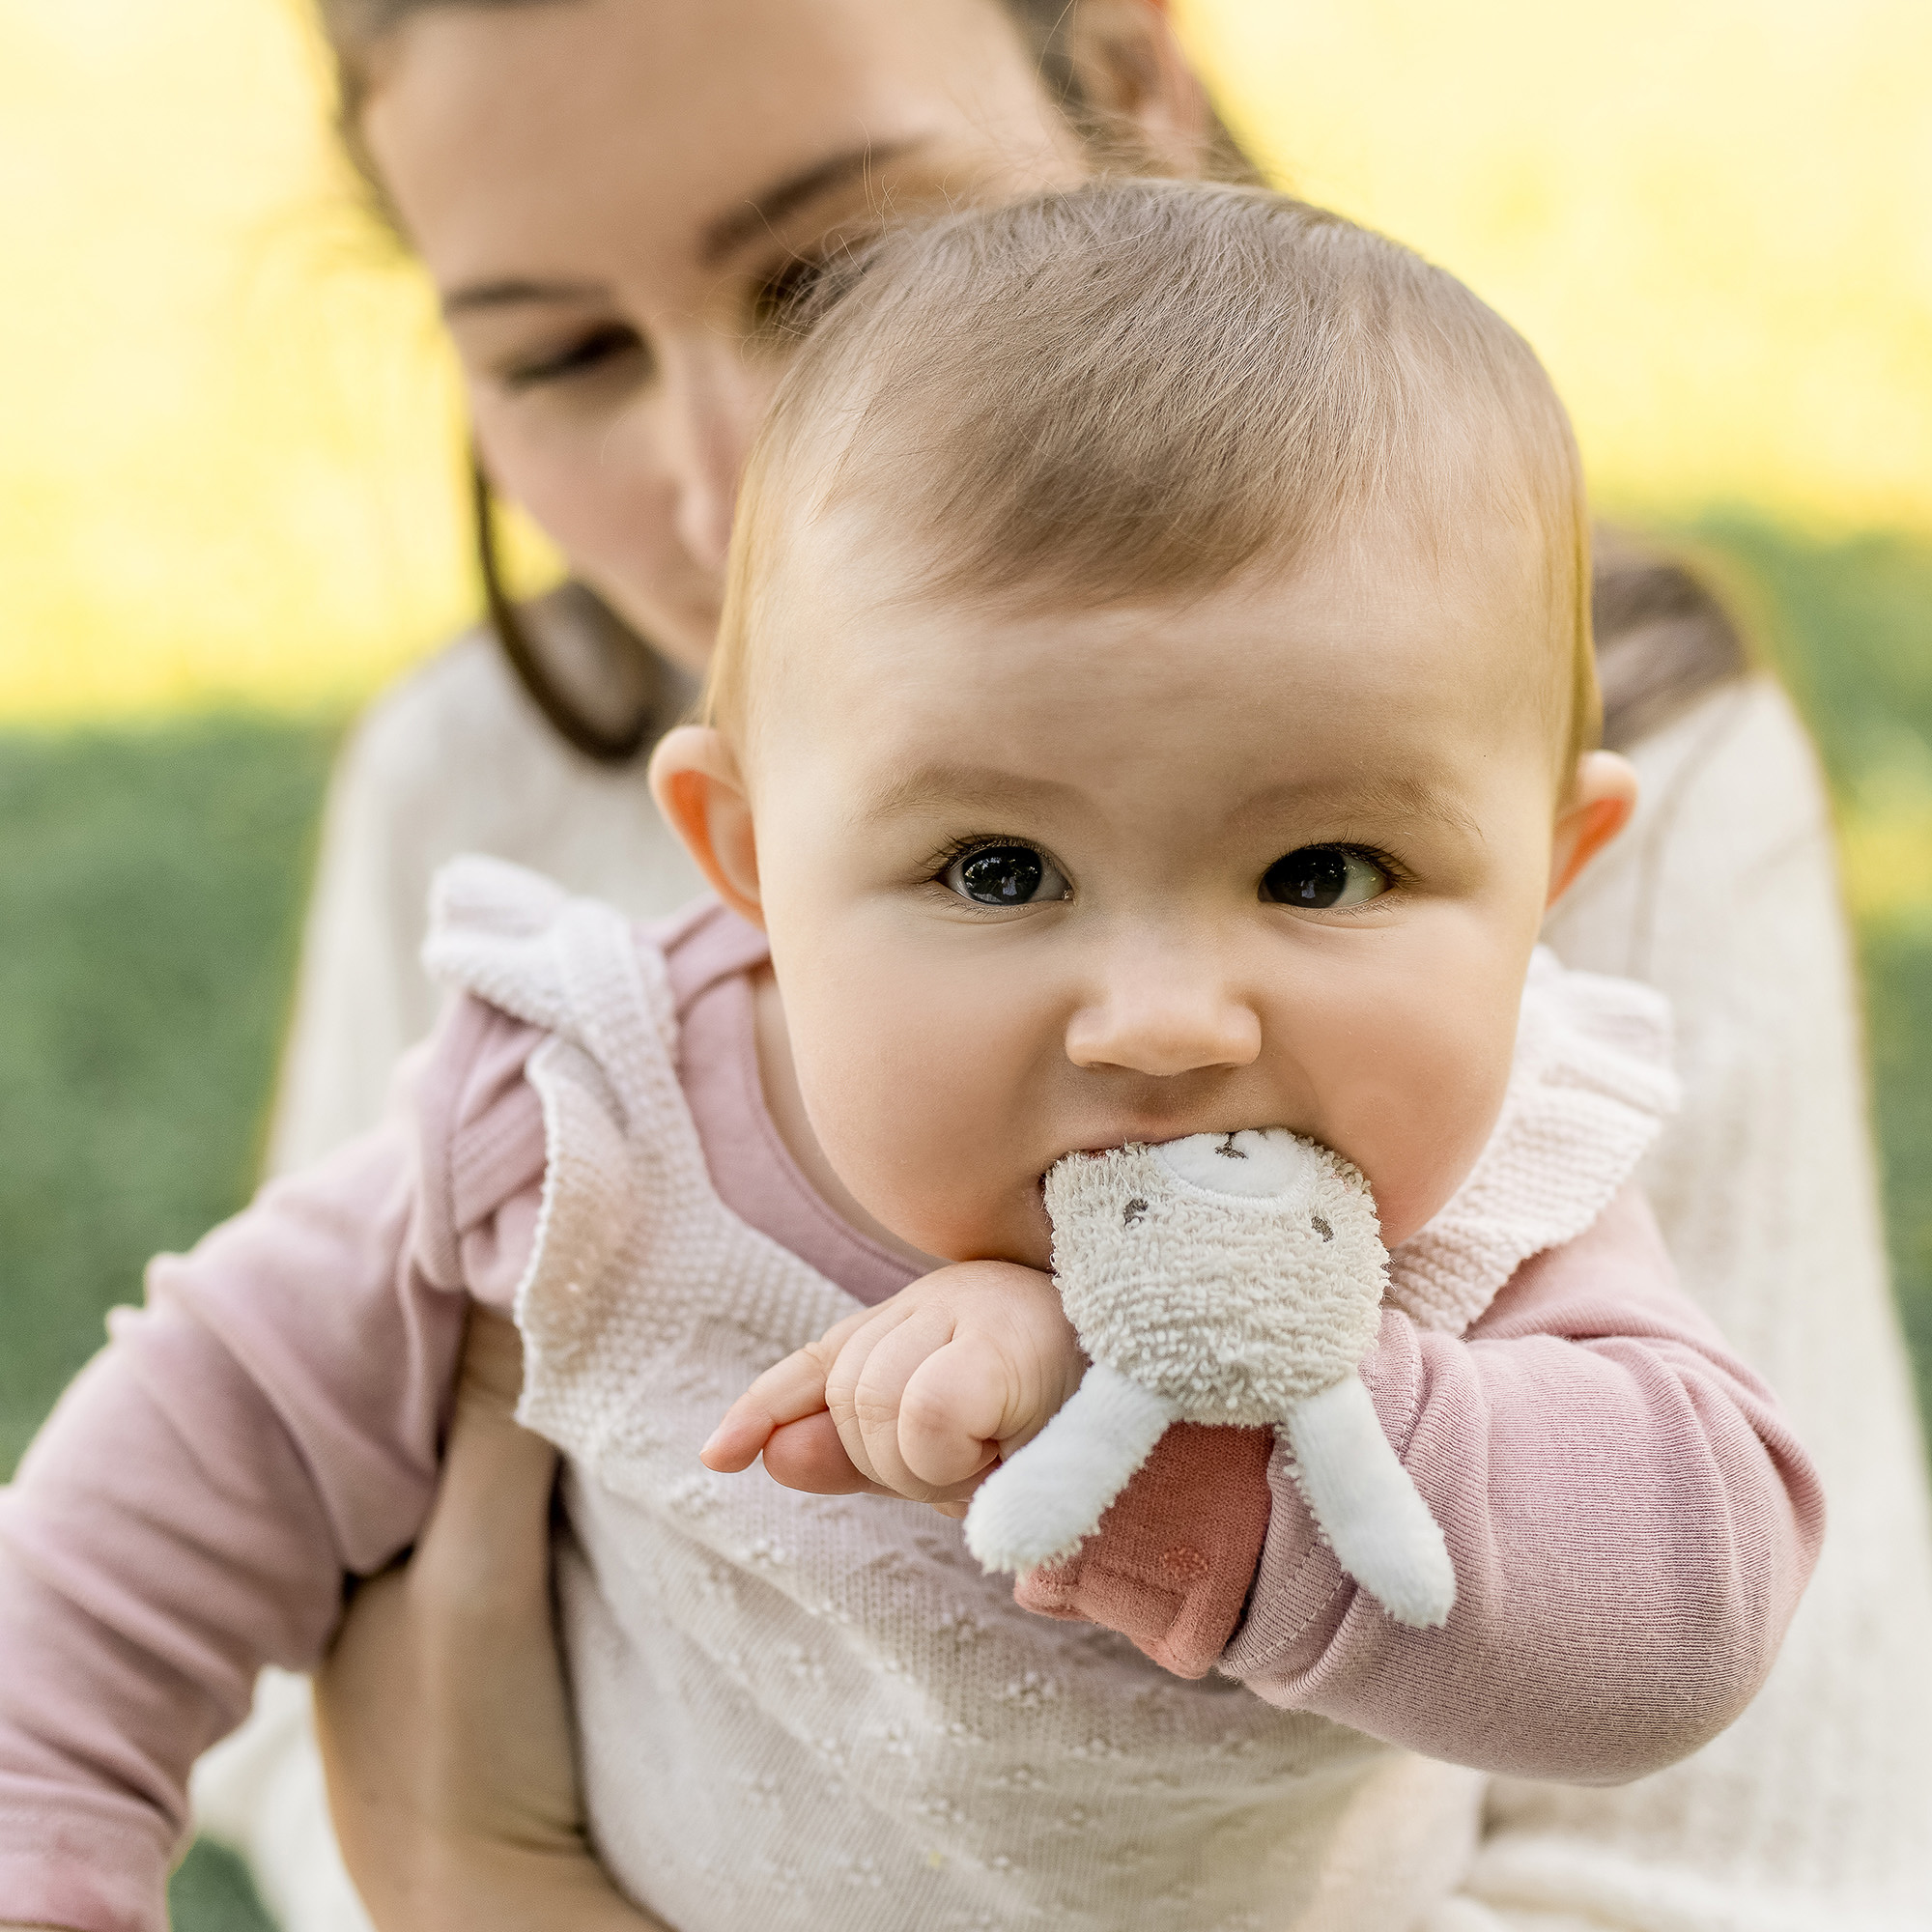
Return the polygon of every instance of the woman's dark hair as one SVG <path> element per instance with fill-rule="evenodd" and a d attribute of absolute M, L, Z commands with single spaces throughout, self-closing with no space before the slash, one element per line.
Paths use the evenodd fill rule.
<path fill-rule="evenodd" d="M 1603 707 L 1603 742 L 1608 750 L 1625 751 L 1665 724 L 1701 695 L 1743 675 L 1751 668 L 1751 656 L 1741 628 L 1714 589 L 1684 561 L 1626 532 L 1599 527 L 1593 542 L 1592 617 Z"/>
<path fill-rule="evenodd" d="M 1740 633 L 1714 593 L 1682 563 L 1608 532 L 1599 532 L 1592 611 L 1604 704 L 1604 742 L 1613 749 L 1626 747 L 1658 727 L 1705 692 L 1742 674 L 1749 662 Z M 626 764 L 647 746 L 663 724 L 656 696 L 615 724 L 598 721 L 565 692 L 547 666 L 525 608 L 507 594 L 498 556 L 492 492 L 481 465 L 472 466 L 475 551 L 489 619 L 514 674 L 554 729 L 586 757 L 609 764 Z M 338 132 L 379 215 L 392 230 L 398 226 L 360 129 L 368 84 L 366 55 L 377 42 L 415 14 L 451 7 L 509 9 L 566 4 L 568 0 L 317 0 L 320 18 L 338 69 Z M 1083 97 L 1069 46 L 1069 28 L 1079 0 L 1002 0 L 1033 53 L 1043 87 L 1107 170 L 1134 173 L 1144 164 L 1128 131 L 1095 111 Z M 1205 171 L 1214 180 L 1262 183 L 1261 171 L 1216 116 Z M 576 602 L 591 606 L 607 632 L 628 638 L 641 654 L 652 648 L 583 586 L 573 586 Z"/>

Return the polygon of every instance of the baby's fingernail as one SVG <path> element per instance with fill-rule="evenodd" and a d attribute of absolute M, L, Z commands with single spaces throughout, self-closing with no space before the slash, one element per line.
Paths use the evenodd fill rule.
<path fill-rule="evenodd" d="M 721 1423 L 713 1432 L 700 1448 L 699 1453 L 700 1460 L 708 1456 L 717 1445 L 724 1431 L 724 1426 Z"/>

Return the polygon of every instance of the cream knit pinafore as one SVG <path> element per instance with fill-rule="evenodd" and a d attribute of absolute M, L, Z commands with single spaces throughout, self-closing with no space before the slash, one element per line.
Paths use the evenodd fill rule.
<path fill-rule="evenodd" d="M 567 1521 L 556 1555 L 562 1628 L 596 1849 L 623 1889 L 680 1932 L 1053 1926 L 1059 1932 L 1294 1927 L 1301 1932 L 1406 1932 L 1453 1887 L 1471 1854 L 1479 1778 L 1384 1747 L 1318 1717 L 1274 1710 L 1225 1679 L 1177 1680 L 1109 1632 L 1030 1615 L 966 1553 L 959 1527 L 918 1504 L 794 1493 L 753 1471 L 714 1476 L 696 1455 L 724 1408 L 754 1375 L 858 1306 L 846 1293 L 733 1214 L 717 1199 L 676 1074 L 676 1013 L 663 965 L 619 915 L 494 861 L 469 861 L 445 873 L 429 958 L 440 977 L 551 1033 L 528 1065 L 545 1112 L 549 1162 L 535 1252 L 516 1303 L 527 1362 L 522 1419 L 564 1451 Z"/>

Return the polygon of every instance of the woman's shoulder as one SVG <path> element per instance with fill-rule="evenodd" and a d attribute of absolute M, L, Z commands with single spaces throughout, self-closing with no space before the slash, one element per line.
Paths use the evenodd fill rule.
<path fill-rule="evenodd" d="M 461 634 L 382 691 L 363 710 L 345 748 L 343 767 L 365 783 L 399 791 L 427 789 L 477 758 L 509 753 L 520 768 L 532 757 L 545 764 L 563 764 L 568 755 L 517 682 L 493 635 L 480 626 Z"/>
<path fill-rule="evenodd" d="M 1772 674 L 1760 670 L 1715 687 L 1667 724 L 1626 750 L 1644 785 L 1633 830 L 1639 838 L 1693 830 L 1740 843 L 1777 842 L 1795 829 L 1828 828 L 1831 815 L 1822 772 L 1812 741 L 1787 694 Z"/>
<path fill-rule="evenodd" d="M 621 764 L 596 763 L 557 738 L 517 681 L 494 637 L 480 630 L 458 639 L 379 696 L 364 714 L 341 755 L 333 782 L 327 848 L 330 858 L 347 851 L 374 855 L 384 877 L 403 877 L 402 896 L 414 915 L 434 868 L 462 851 L 492 852 L 560 879 L 573 890 L 611 899 L 635 916 L 661 914 L 690 898 L 702 884 L 651 802 L 644 755 Z"/>
<path fill-rule="evenodd" d="M 1844 934 L 1830 801 L 1814 748 L 1790 699 L 1773 677 L 1759 673 L 1719 685 L 1626 753 L 1637 769 L 1642 790 L 1631 826 L 1587 869 L 1548 921 L 1545 937 L 1568 964 L 1662 984 L 1681 1005 L 1689 982 L 1715 987 L 1741 973 L 1747 980 L 1792 970 L 1771 939 L 1795 924 L 1815 927 L 1812 940 L 1841 952 Z"/>

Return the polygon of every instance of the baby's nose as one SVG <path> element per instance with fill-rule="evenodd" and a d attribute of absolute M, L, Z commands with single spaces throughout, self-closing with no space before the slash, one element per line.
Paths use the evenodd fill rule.
<path fill-rule="evenodd" d="M 1259 1057 L 1262 1041 L 1260 1018 L 1252 1006 L 1212 981 L 1194 979 L 1160 980 L 1127 975 L 1099 1000 L 1079 1009 L 1069 1022 L 1065 1047 L 1070 1061 L 1085 1068 L 1114 1067 L 1151 1076 L 1166 1077 L 1210 1068 L 1247 1066 Z"/>

